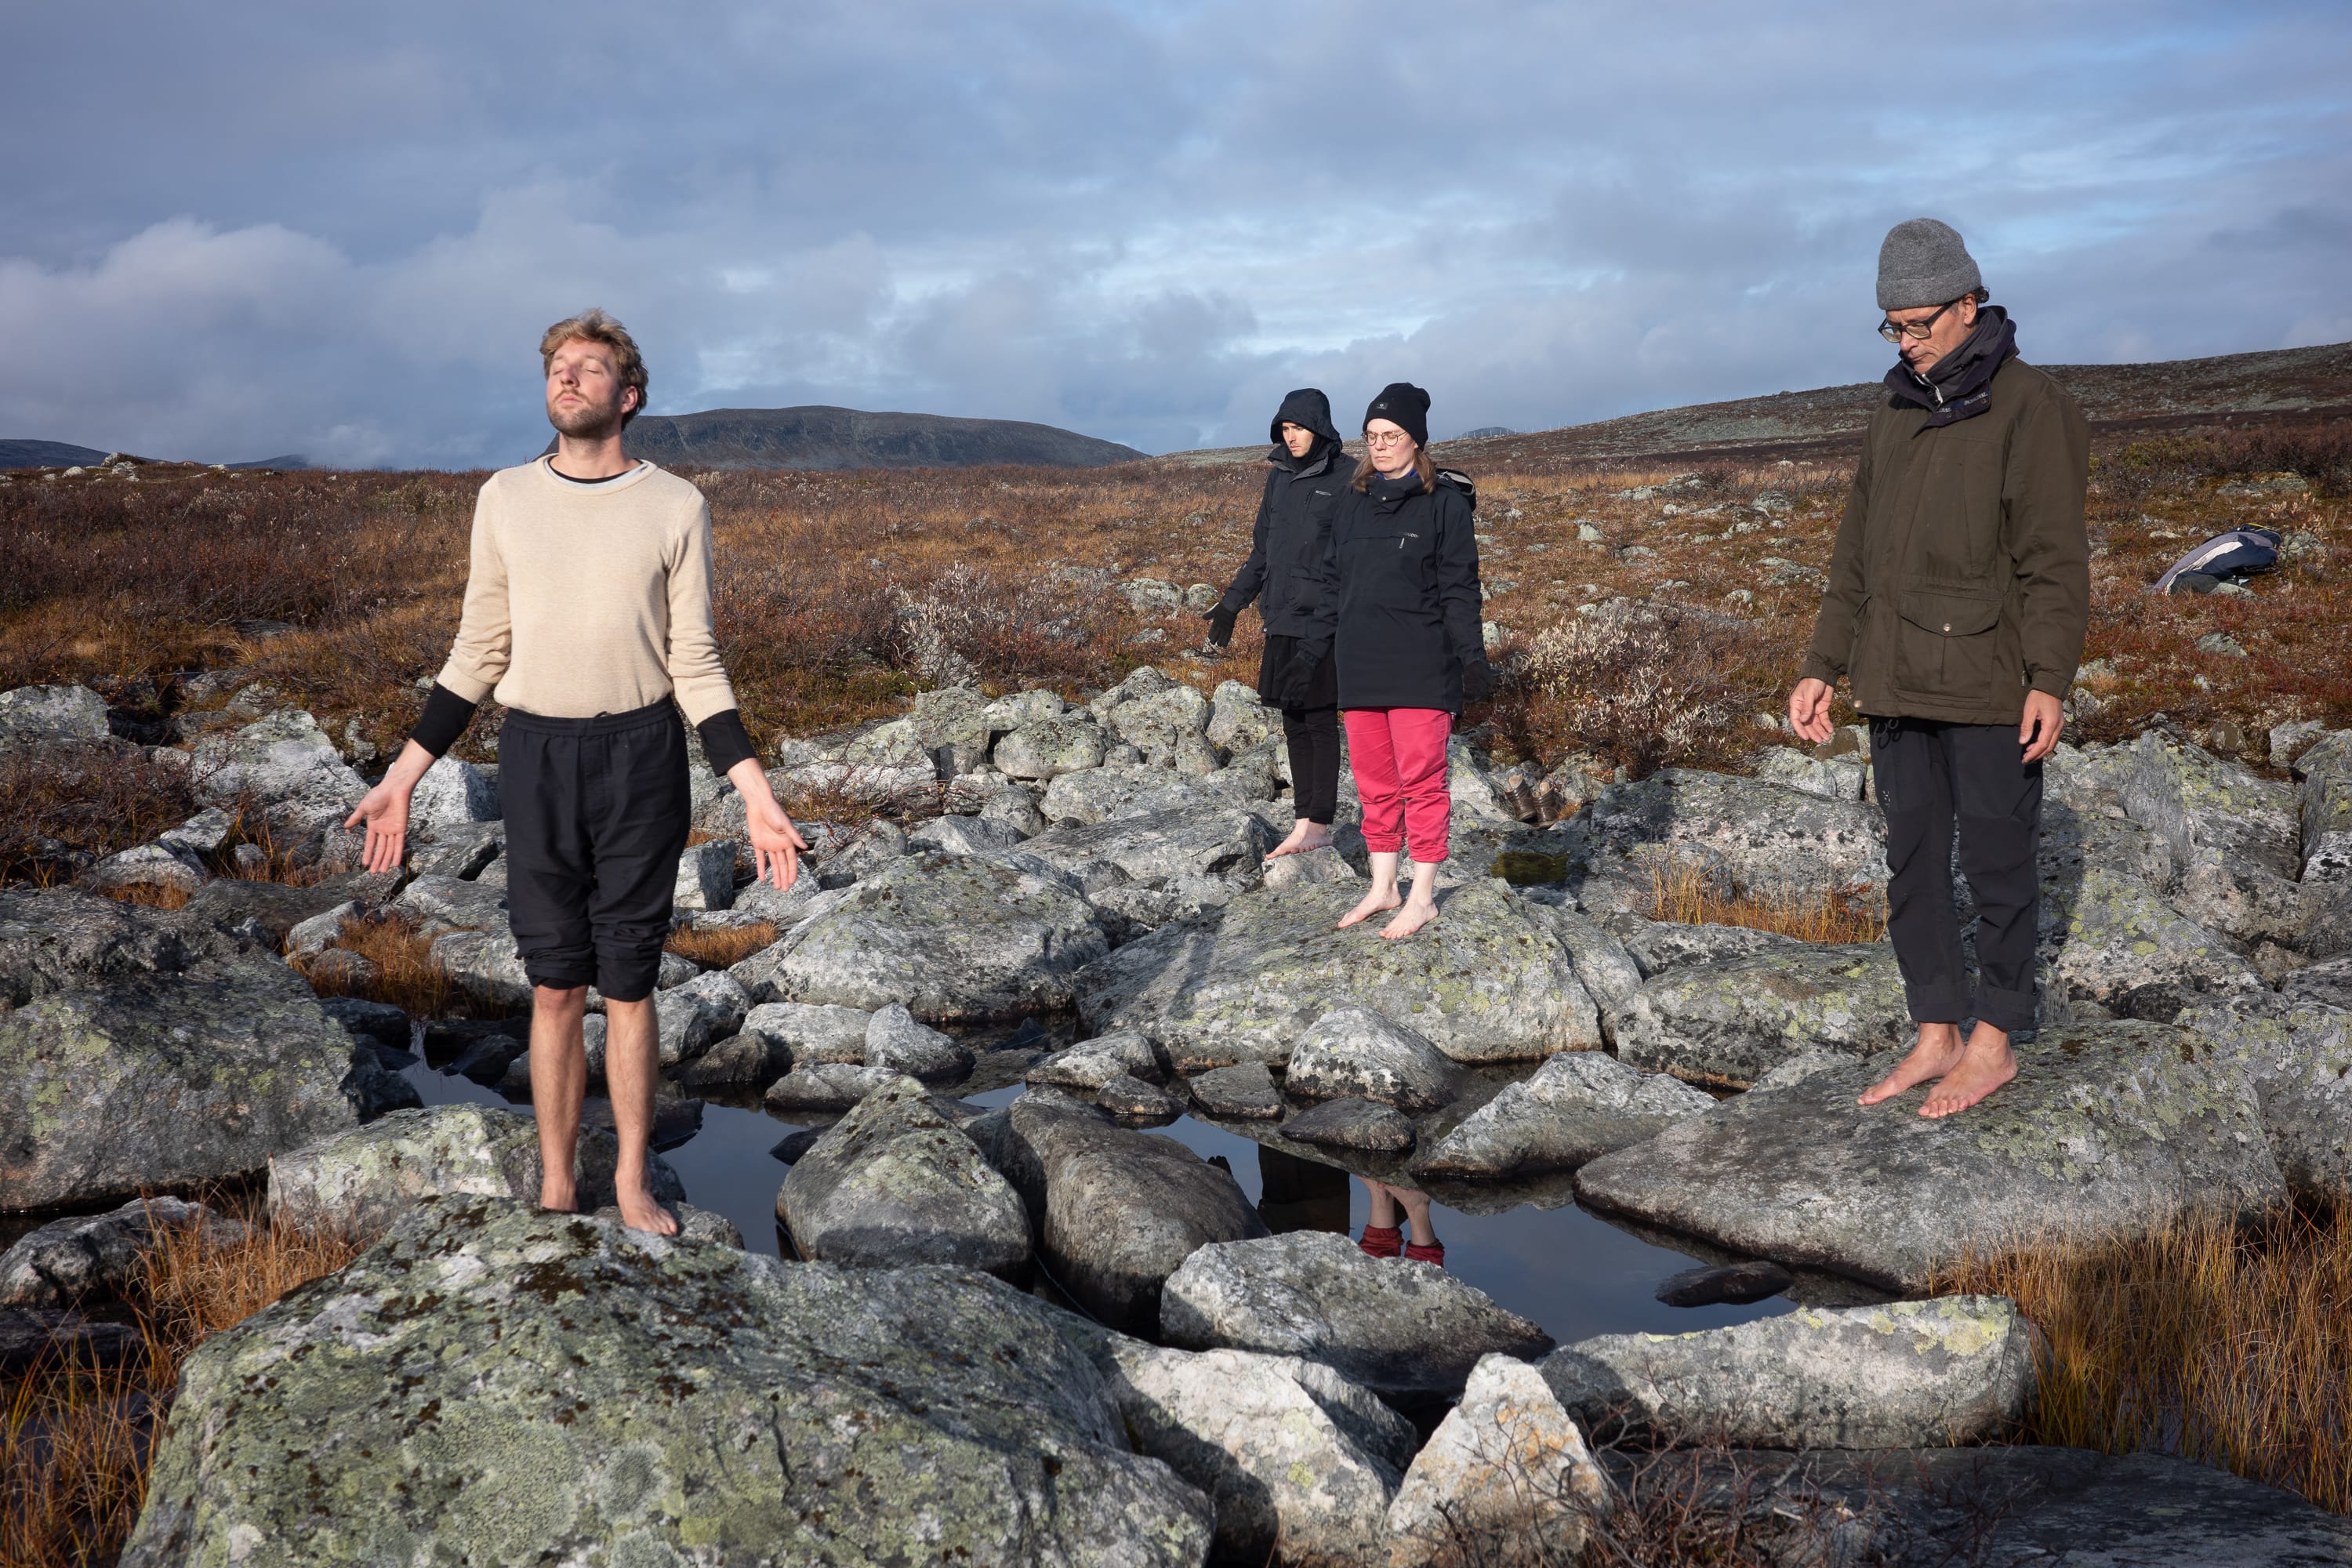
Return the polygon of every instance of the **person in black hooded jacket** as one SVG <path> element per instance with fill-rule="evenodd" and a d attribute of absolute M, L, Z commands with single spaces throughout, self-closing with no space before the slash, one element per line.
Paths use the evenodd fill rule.
<path fill-rule="evenodd" d="M 1328 596 L 1329 523 L 1348 483 L 1349 470 L 1327 397 L 1320 389 L 1302 388 L 1287 394 L 1270 424 L 1269 472 L 1254 526 L 1252 552 L 1216 607 L 1208 613 L 1210 646 L 1222 647 L 1230 640 L 1238 614 L 1256 599 L 1266 631 L 1257 685 L 1262 700 L 1281 710 L 1293 780 L 1295 826 L 1288 837 L 1267 856 L 1268 859 L 1328 846 L 1336 807 L 1339 755 L 1337 685 L 1331 656 L 1332 634 L 1321 609 Z"/>
<path fill-rule="evenodd" d="M 1435 919 L 1435 870 L 1448 856 L 1448 744 L 1454 721 L 1466 703 L 1485 700 L 1493 686 L 1481 631 L 1478 560 L 1473 524 L 1475 489 L 1465 476 L 1437 469 L 1426 454 L 1428 395 L 1402 382 L 1384 388 L 1365 414 L 1366 451 L 1332 524 L 1334 594 L 1329 597 L 1337 681 L 1372 870 L 1370 891 L 1339 924 L 1348 927 L 1391 909 L 1399 912 L 1381 931 L 1386 938 L 1408 937 Z M 1400 897 L 1399 873 L 1408 842 L 1415 863 L 1410 897 Z"/>

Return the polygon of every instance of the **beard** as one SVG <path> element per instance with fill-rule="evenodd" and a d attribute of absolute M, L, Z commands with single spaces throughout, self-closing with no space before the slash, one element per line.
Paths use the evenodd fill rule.
<path fill-rule="evenodd" d="M 550 408 L 548 416 L 551 426 L 562 435 L 575 439 L 596 441 L 606 439 L 620 433 L 624 417 L 617 407 L 601 407 L 584 403 L 563 409 Z"/>

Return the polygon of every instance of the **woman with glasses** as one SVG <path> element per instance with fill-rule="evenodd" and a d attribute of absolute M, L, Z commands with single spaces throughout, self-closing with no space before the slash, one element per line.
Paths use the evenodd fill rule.
<path fill-rule="evenodd" d="M 1330 521 L 1348 481 L 1342 448 L 1327 396 L 1320 389 L 1302 388 L 1288 393 L 1271 421 L 1269 470 L 1254 528 L 1252 552 L 1216 607 L 1208 612 L 1210 647 L 1222 647 L 1230 640 L 1238 613 L 1257 598 L 1265 633 L 1257 686 L 1261 700 L 1281 710 L 1293 784 L 1295 827 L 1267 859 L 1324 847 L 1331 842 L 1339 756 L 1336 691 L 1326 599 Z"/>
<path fill-rule="evenodd" d="M 1447 858 L 1450 807 L 1447 746 L 1456 714 L 1489 694 L 1493 683 L 1481 637 L 1478 562 L 1473 527 L 1475 489 L 1465 476 L 1437 469 L 1426 454 L 1428 394 L 1403 382 L 1385 388 L 1366 410 L 1366 449 L 1333 522 L 1335 673 L 1372 872 L 1370 890 L 1338 924 L 1344 928 L 1395 910 L 1381 935 L 1406 938 L 1435 920 L 1436 868 Z M 1400 867 L 1408 847 L 1414 862 L 1410 896 L 1400 896 Z"/>

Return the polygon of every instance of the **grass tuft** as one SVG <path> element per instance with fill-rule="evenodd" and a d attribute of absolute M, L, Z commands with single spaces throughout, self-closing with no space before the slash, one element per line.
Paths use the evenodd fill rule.
<path fill-rule="evenodd" d="M 1885 939 L 1885 913 L 1883 897 L 1864 889 L 1830 889 L 1815 895 L 1728 893 L 1699 866 L 1686 860 L 1651 862 L 1652 899 L 1651 920 L 1685 924 L 1715 924 L 1758 930 L 1817 943 L 1868 943 Z"/>
<path fill-rule="evenodd" d="M 726 968 L 775 943 L 781 936 L 777 927 L 768 921 L 750 924 L 703 930 L 682 928 L 673 932 L 667 944 L 667 950 L 708 969 Z"/>

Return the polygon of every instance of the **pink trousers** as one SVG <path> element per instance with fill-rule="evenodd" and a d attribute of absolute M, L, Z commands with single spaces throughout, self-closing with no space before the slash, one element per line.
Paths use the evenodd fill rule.
<path fill-rule="evenodd" d="M 1413 860 L 1426 864 L 1447 859 L 1450 809 L 1447 754 L 1452 716 L 1442 709 L 1349 709 L 1344 712 L 1352 772 L 1362 808 L 1362 829 L 1368 848 L 1379 853 L 1399 853 L 1409 841 Z"/>

